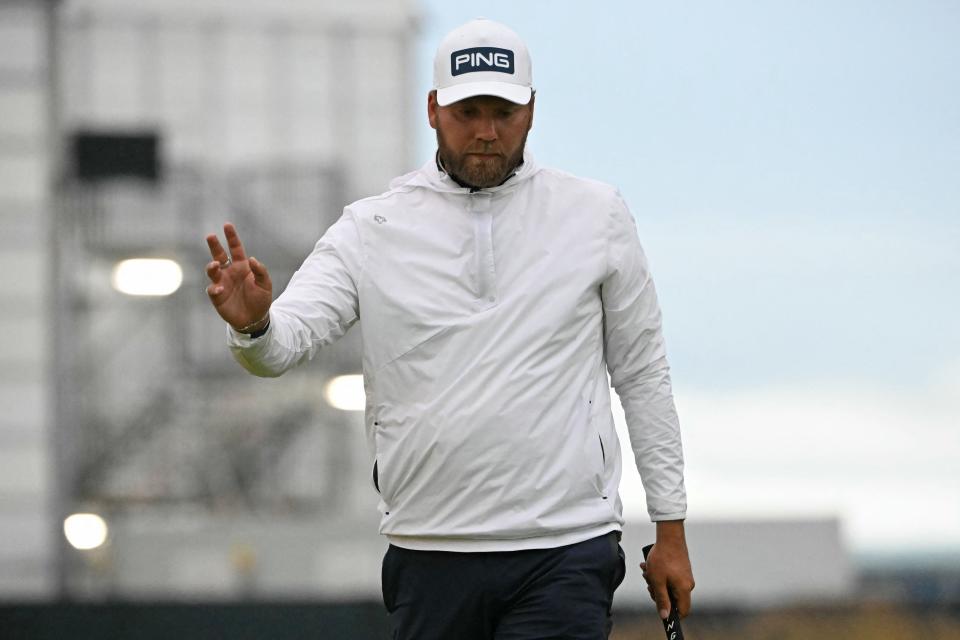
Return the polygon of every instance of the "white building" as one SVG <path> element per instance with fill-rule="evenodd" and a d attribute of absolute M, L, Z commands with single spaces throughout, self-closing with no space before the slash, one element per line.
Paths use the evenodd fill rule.
<path fill-rule="evenodd" d="M 94 596 L 125 589 L 127 568 L 137 566 L 138 588 L 178 589 L 163 576 L 175 564 L 144 552 L 154 523 L 189 523 L 193 530 L 231 532 L 238 516 L 281 528 L 324 520 L 376 520 L 358 414 L 333 410 L 319 394 L 327 377 L 357 371 L 356 336 L 331 351 L 322 364 L 288 377 L 281 386 L 252 378 L 229 360 L 222 327 L 204 296 L 205 235 L 229 220 L 237 223 L 250 249 L 270 267 L 280 288 L 347 201 L 384 190 L 389 179 L 420 163 L 412 154 L 410 53 L 418 15 L 412 1 L 378 0 L 345 3 L 321 0 L 241 1 L 6 0 L 0 4 L 0 264 L 10 277 L 2 278 L 4 347 L 0 356 L 0 440 L 0 597 Z M 132 297 L 110 287 L 110 272 L 120 259 L 141 257 L 174 259 L 184 271 L 181 289 L 169 297 Z M 106 545 L 91 553 L 67 547 L 58 523 L 77 510 L 102 513 L 112 529 Z M 269 558 L 251 556 L 239 540 L 239 564 L 270 574 Z M 139 176 L 107 176 L 119 153 L 139 169 Z M 206 553 L 199 537 L 183 536 L 184 553 L 191 558 Z M 186 569 L 211 584 L 218 572 L 203 569 L 216 559 Z M 305 565 L 293 552 L 283 561 Z"/>

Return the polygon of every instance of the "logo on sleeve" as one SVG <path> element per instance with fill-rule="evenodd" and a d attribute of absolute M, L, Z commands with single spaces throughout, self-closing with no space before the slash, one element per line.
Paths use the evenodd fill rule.
<path fill-rule="evenodd" d="M 510 74 L 514 74 L 514 54 L 512 50 L 490 47 L 476 47 L 451 52 L 451 76 L 457 76 L 465 73 L 487 71 L 500 72 Z"/>

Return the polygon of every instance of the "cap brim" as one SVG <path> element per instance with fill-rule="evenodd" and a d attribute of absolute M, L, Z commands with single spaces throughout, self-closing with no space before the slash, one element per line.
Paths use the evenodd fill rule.
<path fill-rule="evenodd" d="M 532 93 L 531 87 L 501 82 L 489 81 L 487 82 L 475 82 L 459 84 L 437 90 L 437 101 L 440 106 L 446 106 L 464 99 L 476 96 L 487 95 L 499 97 L 514 103 L 524 105 L 529 103 Z"/>

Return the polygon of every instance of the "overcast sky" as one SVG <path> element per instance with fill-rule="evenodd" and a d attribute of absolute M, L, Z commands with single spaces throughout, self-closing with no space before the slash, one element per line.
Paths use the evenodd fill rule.
<path fill-rule="evenodd" d="M 588 13 L 583 2 L 484 1 L 481 14 L 516 29 L 531 49 L 537 98 L 535 125 L 529 144 L 539 162 L 618 185 L 634 212 L 660 294 L 687 454 L 690 518 L 836 514 L 855 552 L 960 551 L 960 263 L 960 4 L 947 0 L 855 1 L 599 2 Z M 430 88 L 433 50 L 444 33 L 481 12 L 475 3 L 425 0 L 419 60 L 422 94 Z M 628 517 L 646 518 L 636 475 L 624 478 Z M 419 156 L 427 159 L 435 143 L 424 119 Z"/>

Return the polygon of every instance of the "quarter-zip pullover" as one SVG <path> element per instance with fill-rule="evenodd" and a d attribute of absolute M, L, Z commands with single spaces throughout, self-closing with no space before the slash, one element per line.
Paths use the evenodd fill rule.
<path fill-rule="evenodd" d="M 375 462 L 380 493 L 381 531 L 396 545 L 409 548 L 461 551 L 495 551 L 552 547 L 579 542 L 622 527 L 622 506 L 618 493 L 622 458 L 611 412 L 608 376 L 624 407 L 632 447 L 653 521 L 685 518 L 686 508 L 681 440 L 662 335 L 660 309 L 633 219 L 617 190 L 607 185 L 538 166 L 527 153 L 516 174 L 500 186 L 476 191 L 457 184 L 431 161 L 420 169 L 394 180 L 387 193 L 350 204 L 325 234 L 271 308 L 269 330 L 256 340 L 228 329 L 230 346 L 237 360 L 255 375 L 275 376 L 313 356 L 360 320 L 366 405 L 366 437 Z"/>

